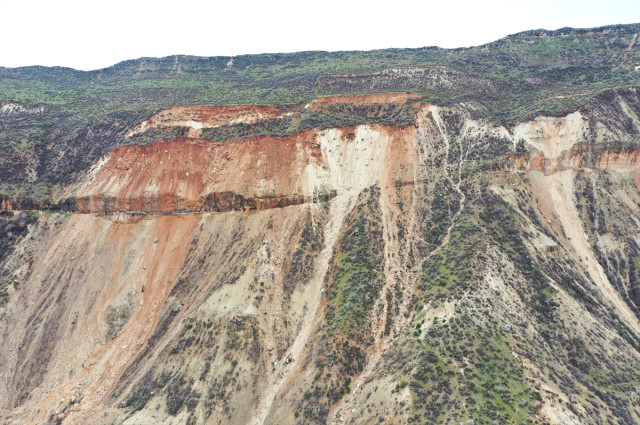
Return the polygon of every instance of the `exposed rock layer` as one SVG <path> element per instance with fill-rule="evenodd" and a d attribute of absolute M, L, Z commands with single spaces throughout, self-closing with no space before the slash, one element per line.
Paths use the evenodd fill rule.
<path fill-rule="evenodd" d="M 266 423 L 370 423 L 381 420 L 402 423 L 425 417 L 444 423 L 456 423 L 491 412 L 487 398 L 509 407 L 492 411 L 514 420 L 547 423 L 580 423 L 587 415 L 613 424 L 640 420 L 633 389 L 640 378 L 632 366 L 640 360 L 640 282 L 636 263 L 640 241 L 640 201 L 637 138 L 640 119 L 629 106 L 625 116 L 633 127 L 621 127 L 581 111 L 562 118 L 542 118 L 507 129 L 473 117 L 464 106 L 446 107 L 423 104 L 416 110 L 414 126 L 397 127 L 374 124 L 300 132 L 288 137 L 266 136 L 222 143 L 190 138 L 161 140 L 145 146 L 120 146 L 101 158 L 62 194 L 59 206 L 84 214 L 42 215 L 5 258 L 7 299 L 0 310 L 0 416 L 6 423 Z M 188 108 L 166 110 L 132 130 L 139 132 L 152 125 L 182 126 L 219 125 L 236 120 L 278 119 L 281 109 L 268 107 Z M 411 95 L 319 100 L 308 107 L 336 102 L 415 102 Z M 482 350 L 490 350 L 490 360 L 506 370 L 487 370 Z M 456 384 L 451 391 L 436 378 L 440 375 Z M 490 341 L 491 348 L 474 340 L 475 333 Z"/>

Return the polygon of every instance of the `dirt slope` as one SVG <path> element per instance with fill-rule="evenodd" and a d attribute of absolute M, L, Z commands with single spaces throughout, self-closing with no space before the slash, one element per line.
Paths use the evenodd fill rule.
<path fill-rule="evenodd" d="M 479 118 L 464 105 L 445 107 L 419 103 L 412 126 L 399 127 L 377 124 L 307 130 L 285 137 L 264 136 L 222 143 L 198 139 L 198 135 L 116 148 L 99 160 L 60 196 L 75 209 L 73 214 L 41 213 L 3 256 L 3 299 L 0 312 L 0 418 L 7 423 L 247 424 L 348 423 L 632 423 L 639 420 L 640 346 L 639 310 L 640 198 L 637 148 L 631 148 L 640 120 L 628 105 L 627 130 L 582 111 L 560 118 L 540 117 L 507 130 Z M 131 134 L 156 126 L 188 126 L 195 130 L 245 120 L 277 119 L 284 111 L 270 106 L 171 108 L 138 125 Z M 324 104 L 374 104 L 416 102 L 412 94 L 324 99 L 308 105 L 308 110 Z M 602 134 L 615 134 L 627 144 L 613 146 Z"/>

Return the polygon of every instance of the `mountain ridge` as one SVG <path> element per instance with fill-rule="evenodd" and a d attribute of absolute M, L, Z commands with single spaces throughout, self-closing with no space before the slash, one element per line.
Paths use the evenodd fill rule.
<path fill-rule="evenodd" d="M 135 59 L 126 59 L 106 67 L 92 70 L 79 70 L 71 67 L 35 65 L 11 67 L 0 66 L 0 70 L 25 70 L 33 69 L 68 70 L 80 73 L 98 73 L 113 68 L 127 68 L 127 65 L 147 61 L 166 62 L 175 61 L 175 58 L 192 59 L 207 61 L 225 61 L 225 67 L 230 58 L 250 58 L 268 56 L 278 56 L 314 54 L 339 54 L 359 52 L 363 50 L 339 50 L 335 51 L 313 50 L 304 50 L 293 52 L 275 52 L 267 53 L 212 56 L 204 56 L 175 54 L 159 57 L 142 57 Z M 471 46 L 446 48 L 437 46 L 428 46 L 409 48 L 385 48 L 366 50 L 372 52 L 438 50 L 454 51 L 476 49 L 481 47 L 527 36 L 540 37 L 575 35 L 579 35 L 620 29 L 637 28 L 640 23 L 618 24 L 584 28 L 572 27 L 565 27 L 554 30 L 548 30 L 543 28 L 521 31 L 507 35 L 496 40 Z"/>

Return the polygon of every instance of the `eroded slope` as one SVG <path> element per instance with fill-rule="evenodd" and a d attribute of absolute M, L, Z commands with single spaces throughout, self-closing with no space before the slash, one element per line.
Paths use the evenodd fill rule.
<path fill-rule="evenodd" d="M 558 118 L 543 117 L 507 129 L 478 118 L 469 106 L 444 107 L 420 103 L 411 95 L 325 100 L 302 110 L 351 103 L 365 113 L 385 110 L 386 105 L 410 104 L 412 125 L 398 127 L 374 122 L 338 128 L 310 129 L 283 136 L 258 136 L 224 143 L 190 137 L 161 140 L 145 146 L 121 146 L 104 156 L 60 197 L 75 215 L 43 214 L 5 254 L 6 300 L 0 310 L 0 360 L 8 366 L 0 372 L 1 418 L 10 423 L 364 423 L 461 423 L 631 423 L 638 420 L 640 340 L 637 255 L 640 239 L 637 149 L 640 102 L 634 90 L 622 90 L 605 104 Z M 272 108 L 235 108 L 228 116 L 208 109 L 198 122 L 224 126 L 254 110 L 256 123 L 279 120 Z M 190 124 L 203 109 L 168 110 L 133 132 L 156 126 L 199 127 Z"/>

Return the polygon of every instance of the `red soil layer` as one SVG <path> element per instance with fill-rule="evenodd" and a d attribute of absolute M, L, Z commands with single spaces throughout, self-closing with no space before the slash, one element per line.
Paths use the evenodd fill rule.
<path fill-rule="evenodd" d="M 209 211 L 252 211 L 311 202 L 325 202 L 337 194 L 337 184 L 349 189 L 347 180 L 354 176 L 353 184 L 359 184 L 361 176 L 375 162 L 387 157 L 394 181 L 414 178 L 409 166 L 415 162 L 413 127 L 401 128 L 378 125 L 361 127 L 348 127 L 332 130 L 307 130 L 286 137 L 264 136 L 228 142 L 217 142 L 188 138 L 161 140 L 145 146 L 137 145 L 119 146 L 97 163 L 82 182 L 69 190 L 65 203 L 77 212 L 105 214 L 115 212 L 154 214 Z M 364 161 L 342 177 L 329 177 L 334 173 L 344 173 L 345 161 L 357 161 Z M 379 159 L 364 155 L 365 144 L 378 151 Z M 327 156 L 341 155 L 339 160 L 334 158 L 331 166 Z M 393 144 L 392 153 L 387 151 Z"/>
<path fill-rule="evenodd" d="M 95 213 L 119 211 L 134 212 L 217 211 L 265 209 L 276 206 L 285 206 L 305 202 L 296 179 L 309 163 L 322 156 L 313 131 L 306 131 L 284 138 L 267 136 L 238 141 L 221 143 L 183 138 L 159 141 L 146 146 L 133 145 L 121 146 L 112 151 L 106 163 L 99 169 L 73 193 L 77 211 Z"/>

